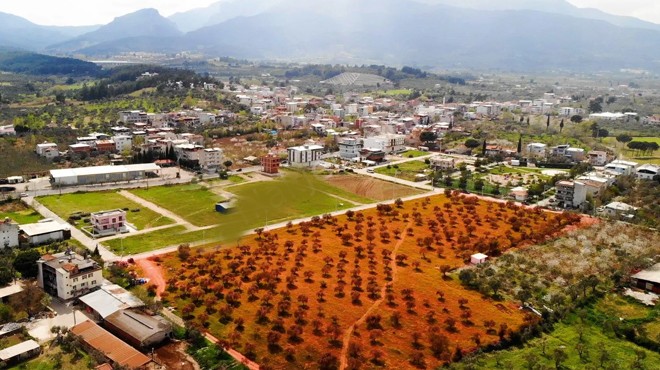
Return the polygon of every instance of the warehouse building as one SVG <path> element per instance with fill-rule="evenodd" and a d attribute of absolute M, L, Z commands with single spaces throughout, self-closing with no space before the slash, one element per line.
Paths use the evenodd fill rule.
<path fill-rule="evenodd" d="M 101 166 L 52 170 L 50 171 L 51 177 L 50 181 L 53 186 L 74 186 L 136 180 L 143 179 L 150 175 L 158 175 L 160 167 L 155 164 L 148 164 L 123 165 L 115 166 Z"/>
<path fill-rule="evenodd" d="M 71 333 L 80 338 L 84 346 L 95 350 L 99 352 L 113 364 L 130 369 L 141 369 L 151 362 L 150 358 L 143 354 L 91 321 L 87 320 L 75 326 L 71 329 Z"/>
<path fill-rule="evenodd" d="M 129 310 L 120 310 L 104 318 L 104 327 L 121 339 L 137 348 L 152 348 L 170 338 L 172 333 L 172 325 L 161 316 L 152 316 Z"/>
<path fill-rule="evenodd" d="M 43 220 L 37 223 L 20 225 L 19 228 L 19 237 L 21 242 L 34 246 L 44 244 L 70 239 L 71 235 L 70 226 L 67 224 L 61 224 L 53 220 Z"/>

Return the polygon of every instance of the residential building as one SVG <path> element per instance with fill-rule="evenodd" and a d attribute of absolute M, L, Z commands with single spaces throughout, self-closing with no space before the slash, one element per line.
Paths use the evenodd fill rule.
<path fill-rule="evenodd" d="M 607 163 L 608 157 L 607 152 L 603 151 L 590 151 L 588 154 L 589 163 L 594 166 L 605 166 Z"/>
<path fill-rule="evenodd" d="M 604 169 L 611 171 L 620 175 L 628 176 L 634 174 L 639 163 L 634 162 L 619 160 L 615 160 L 606 165 Z"/>
<path fill-rule="evenodd" d="M 338 144 L 339 148 L 339 154 L 342 159 L 350 160 L 360 157 L 360 152 L 362 149 L 362 144 L 359 139 L 351 138 L 341 140 Z"/>
<path fill-rule="evenodd" d="M 567 151 L 570 147 L 570 145 L 566 144 L 562 144 L 564 145 L 559 145 L 551 148 L 551 155 L 556 156 L 562 156 L 562 157 L 566 156 Z"/>
<path fill-rule="evenodd" d="M 560 108 L 559 109 L 559 115 L 565 117 L 571 117 L 575 115 L 578 115 L 583 114 L 583 109 L 579 108 L 567 107 L 562 107 Z"/>
<path fill-rule="evenodd" d="M 48 294 L 58 297 L 64 301 L 81 296 L 95 289 L 103 283 L 102 268 L 97 262 L 90 258 L 86 258 L 68 250 L 68 251 L 52 255 L 50 254 L 43 255 L 37 262 L 38 270 L 38 285 Z"/>
<path fill-rule="evenodd" d="M 97 151 L 103 153 L 111 153 L 116 151 L 116 146 L 114 141 L 110 140 L 99 140 L 95 141 L 95 146 Z"/>
<path fill-rule="evenodd" d="M 641 271 L 631 276 L 631 281 L 634 286 L 640 289 L 646 290 L 660 295 L 660 263 L 657 263 L 649 268 Z"/>
<path fill-rule="evenodd" d="M 585 175 L 575 178 L 586 186 L 587 195 L 597 196 L 603 193 L 611 184 L 610 180 L 606 178 L 593 175 Z"/>
<path fill-rule="evenodd" d="M 628 204 L 621 202 L 611 202 L 603 207 L 603 213 L 608 216 L 613 217 L 625 217 L 629 218 L 633 217 L 638 208 Z"/>
<path fill-rule="evenodd" d="M 572 160 L 577 162 L 581 161 L 585 159 L 585 150 L 581 148 L 575 148 L 571 147 L 566 150 L 566 152 L 565 156 L 572 159 Z"/>
<path fill-rule="evenodd" d="M 455 160 L 454 158 L 444 157 L 435 157 L 430 160 L 431 161 L 431 165 L 435 170 L 439 170 L 446 171 L 455 169 Z"/>
<path fill-rule="evenodd" d="M 288 157 L 288 162 L 291 166 L 296 167 L 313 167 L 319 164 L 323 151 L 323 146 L 317 145 L 305 145 L 303 146 L 291 147 L 287 149 Z"/>
<path fill-rule="evenodd" d="M 144 111 L 136 110 L 132 110 L 128 111 L 123 111 L 119 112 L 119 119 L 122 123 L 127 124 L 133 124 L 141 122 L 148 122 L 148 115 Z"/>
<path fill-rule="evenodd" d="M 638 167 L 635 174 L 638 179 L 647 180 L 654 180 L 656 176 L 660 175 L 660 166 L 651 164 L 645 164 Z"/>
<path fill-rule="evenodd" d="M 363 142 L 363 147 L 372 150 L 378 150 L 383 151 L 386 153 L 398 153 L 404 151 L 406 148 L 405 144 L 406 136 L 397 134 L 384 134 L 386 135 L 372 136 L 374 137 L 365 138 Z"/>
<path fill-rule="evenodd" d="M 70 145 L 69 146 L 70 151 L 74 154 L 87 154 L 91 153 L 92 149 L 93 149 L 91 145 L 87 144 L 84 144 L 79 143 Z"/>
<path fill-rule="evenodd" d="M 129 152 L 132 150 L 133 143 L 133 139 L 131 136 L 127 135 L 116 135 L 118 136 L 113 136 L 112 139 L 114 141 L 115 145 L 116 151 L 120 153 Z"/>
<path fill-rule="evenodd" d="M 51 160 L 59 156 L 59 152 L 57 144 L 53 143 L 47 143 L 45 142 L 41 144 L 37 144 L 36 149 L 36 153 L 40 156 L 48 159 Z"/>
<path fill-rule="evenodd" d="M 262 157 L 261 162 L 262 167 L 262 171 L 268 174 L 278 174 L 280 165 L 280 159 L 276 154 L 270 153 L 267 155 Z"/>
<path fill-rule="evenodd" d="M 50 181 L 53 186 L 72 186 L 136 180 L 147 178 L 149 176 L 154 176 L 159 173 L 160 167 L 154 164 L 136 164 L 134 165 L 101 166 L 51 170 L 50 173 L 51 177 Z"/>
<path fill-rule="evenodd" d="M 521 202 L 522 202 L 528 199 L 529 194 L 528 193 L 528 189 L 525 187 L 520 186 L 522 187 L 516 187 L 512 188 L 509 194 L 509 196 L 513 197 L 516 201 Z"/>
<path fill-rule="evenodd" d="M 8 218 L 6 218 L 2 221 L 0 221 L 0 249 L 17 247 L 19 244 L 19 225 Z"/>
<path fill-rule="evenodd" d="M 203 146 L 194 144 L 181 144 L 174 147 L 179 159 L 197 163 L 201 169 L 212 171 L 217 171 L 223 163 L 223 151 L 219 148 L 204 148 Z"/>
<path fill-rule="evenodd" d="M 67 224 L 61 224 L 53 220 L 44 220 L 31 224 L 24 224 L 19 226 L 19 240 L 34 246 L 69 239 L 71 236 L 70 226 Z"/>
<path fill-rule="evenodd" d="M 118 209 L 116 210 L 104 211 L 92 213 L 90 217 L 94 235 L 107 236 L 128 232 L 128 229 L 126 225 L 126 211 Z"/>
<path fill-rule="evenodd" d="M 555 197 L 557 203 L 565 208 L 576 208 L 581 206 L 586 200 L 587 193 L 585 184 L 579 181 L 571 181 L 564 180 L 557 182 L 556 187 L 557 191 Z"/>
<path fill-rule="evenodd" d="M 542 143 L 531 143 L 527 145 L 527 152 L 529 157 L 534 157 L 538 158 L 545 157 L 546 155 L 547 149 L 547 145 Z"/>

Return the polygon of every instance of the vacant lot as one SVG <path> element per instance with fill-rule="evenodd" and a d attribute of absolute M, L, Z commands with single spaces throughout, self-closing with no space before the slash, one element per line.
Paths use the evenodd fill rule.
<path fill-rule="evenodd" d="M 648 156 L 644 156 L 640 154 L 633 150 L 628 149 L 626 145 L 618 142 L 612 136 L 607 138 L 603 139 L 604 142 L 613 146 L 622 153 L 625 158 L 626 159 L 641 163 L 660 164 L 660 156 L 657 151 Z M 636 141 L 655 142 L 660 144 L 660 138 L 656 137 L 634 137 L 632 141 Z"/>
<path fill-rule="evenodd" d="M 170 224 L 174 222 L 168 218 L 160 215 L 127 199 L 116 192 L 91 192 L 87 193 L 77 193 L 47 196 L 38 198 L 39 202 L 64 219 L 67 220 L 72 213 L 80 212 L 87 213 L 117 209 L 127 209 L 127 216 L 128 222 L 134 225 L 140 230 Z"/>
<path fill-rule="evenodd" d="M 141 189 L 131 190 L 131 193 L 158 205 L 176 214 L 196 226 L 206 226 L 215 225 L 221 222 L 222 218 L 215 210 L 215 204 L 224 199 L 201 185 L 191 184 L 187 185 L 179 185 L 152 187 L 148 189 Z"/>
<path fill-rule="evenodd" d="M 416 175 L 421 174 L 428 174 L 431 172 L 424 172 L 429 169 L 429 166 L 423 162 L 419 161 L 410 161 L 406 162 L 397 164 L 389 165 L 375 169 L 375 172 L 379 174 L 395 177 L 406 180 L 410 181 L 414 181 Z"/>
<path fill-rule="evenodd" d="M 42 219 L 42 216 L 37 212 L 20 201 L 16 200 L 4 204 L 0 204 L 0 222 L 2 222 L 5 218 L 9 218 L 19 224 L 23 224 L 34 223 Z"/>
<path fill-rule="evenodd" d="M 443 274 L 466 263 L 472 253 L 481 252 L 497 255 L 524 242 L 545 240 L 547 235 L 577 221 L 575 217 L 520 208 L 512 204 L 492 203 L 455 195 L 450 198 L 438 196 L 395 206 L 389 205 L 336 217 L 331 216 L 315 217 L 311 221 L 243 238 L 238 246 L 226 249 L 213 248 L 172 254 L 164 257 L 162 263 L 167 274 L 166 291 L 161 295 L 166 304 L 173 305 L 184 318 L 205 328 L 248 356 L 275 369 L 314 367 L 323 362 L 369 367 L 376 363 L 385 368 L 436 367 L 450 360 L 459 347 L 463 352 L 506 338 L 524 324 L 524 313 L 511 304 L 484 299 L 479 293 L 467 290 Z"/>
<path fill-rule="evenodd" d="M 367 176 L 351 175 L 334 175 L 327 176 L 323 179 L 334 186 L 364 197 L 378 201 L 401 198 L 413 195 L 420 194 L 420 190 L 397 184 L 384 181 Z"/>

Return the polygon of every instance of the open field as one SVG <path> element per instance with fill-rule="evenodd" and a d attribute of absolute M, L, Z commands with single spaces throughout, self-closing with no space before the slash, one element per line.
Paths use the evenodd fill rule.
<path fill-rule="evenodd" d="M 524 325 L 525 314 L 512 304 L 483 298 L 442 274 L 465 264 L 471 254 L 481 252 L 494 256 L 520 244 L 542 241 L 550 234 L 577 220 L 574 216 L 520 208 L 512 204 L 487 202 L 456 194 L 451 197 L 436 196 L 395 206 L 391 205 L 335 217 L 315 217 L 311 221 L 245 237 L 237 247 L 184 250 L 157 259 L 167 277 L 166 289 L 161 298 L 186 319 L 206 329 L 238 350 L 275 370 L 317 365 L 322 361 L 369 367 L 376 363 L 387 368 L 410 368 L 421 360 L 430 369 L 450 360 L 458 345 L 464 351 L 498 341 Z"/>
<path fill-rule="evenodd" d="M 5 218 L 9 218 L 19 224 L 35 223 L 43 218 L 39 213 L 27 206 L 18 200 L 3 204 L 0 204 L 0 222 L 4 220 Z"/>
<path fill-rule="evenodd" d="M 215 211 L 215 204 L 224 199 L 201 185 L 190 184 L 188 185 L 179 185 L 163 186 L 131 190 L 132 193 L 174 213 L 196 226 L 205 226 L 216 225 L 222 221 L 221 215 Z"/>
<path fill-rule="evenodd" d="M 421 161 L 411 161 L 407 162 L 380 167 L 374 170 L 376 173 L 380 174 L 394 177 L 410 181 L 415 181 L 415 175 L 425 173 L 427 174 L 431 172 L 423 172 L 428 169 L 430 169 L 428 165 Z"/>
<path fill-rule="evenodd" d="M 426 151 L 414 150 L 409 150 L 407 151 L 400 154 L 400 155 L 405 158 L 414 158 L 432 154 Z"/>
<path fill-rule="evenodd" d="M 173 221 L 131 201 L 116 192 L 111 191 L 109 192 L 100 192 L 78 193 L 46 196 L 37 199 L 40 203 L 64 219 L 67 220 L 72 213 L 79 212 L 88 213 L 106 210 L 121 209 L 127 208 L 127 221 L 136 226 L 139 230 L 171 224 Z M 131 211 L 139 209 L 139 213 Z"/>
<path fill-rule="evenodd" d="M 649 163 L 650 164 L 656 164 L 660 165 L 660 156 L 657 151 L 650 156 L 640 156 L 633 150 L 628 149 L 624 144 L 617 142 L 614 137 L 610 137 L 603 139 L 603 142 L 612 146 L 622 154 L 626 159 L 637 162 L 641 164 Z M 654 142 L 660 144 L 660 137 L 634 137 L 632 141 L 639 141 Z"/>
<path fill-rule="evenodd" d="M 222 239 L 219 228 L 213 228 L 205 230 L 189 231 L 183 226 L 175 226 L 168 228 L 148 233 L 105 241 L 103 244 L 111 248 L 114 253 L 126 255 L 141 253 L 150 251 L 173 245 L 203 241 L 204 240 L 218 240 Z"/>
<path fill-rule="evenodd" d="M 324 180 L 334 186 L 364 197 L 378 201 L 401 198 L 413 195 L 420 194 L 420 190 L 394 183 L 389 183 L 372 177 L 355 175 L 332 175 L 324 177 Z"/>

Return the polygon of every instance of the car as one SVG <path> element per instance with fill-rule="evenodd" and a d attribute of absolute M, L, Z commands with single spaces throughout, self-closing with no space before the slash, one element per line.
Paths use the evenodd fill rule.
<path fill-rule="evenodd" d="M 20 193 L 20 197 L 22 198 L 30 196 L 26 193 Z"/>
<path fill-rule="evenodd" d="M 374 173 L 374 170 L 372 169 L 367 169 L 366 172 L 369 173 Z"/>

